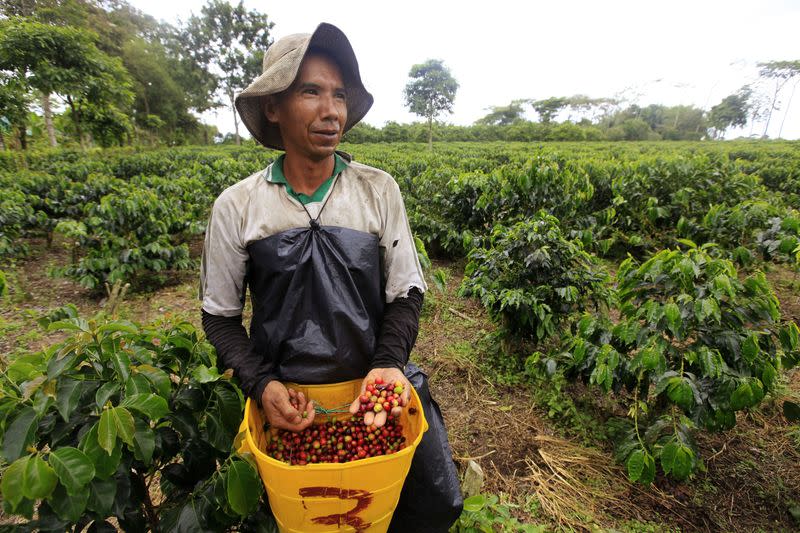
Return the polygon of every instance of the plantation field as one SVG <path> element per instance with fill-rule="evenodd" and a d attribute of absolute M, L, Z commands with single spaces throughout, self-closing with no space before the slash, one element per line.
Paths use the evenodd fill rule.
<path fill-rule="evenodd" d="M 460 521 L 461 530 L 488 524 L 502 530 L 791 531 L 800 525 L 800 376 L 796 369 L 800 351 L 800 145 L 789 142 L 708 143 L 440 144 L 430 153 L 423 144 L 345 145 L 357 160 L 389 171 L 400 185 L 429 283 L 414 359 L 427 371 L 447 422 L 455 459 L 462 471 L 471 458 L 485 469 L 484 496 L 473 498 Z M 236 431 L 222 422 L 238 405 L 230 380 L 213 371 L 214 355 L 201 340 L 197 280 L 204 225 L 214 198 L 226 187 L 264 167 L 277 154 L 250 146 L 141 151 L 44 152 L 27 156 L 0 154 L 0 263 L 7 295 L 0 300 L 0 351 L 4 373 L 0 387 L 0 429 L 20 428 L 21 409 L 30 409 L 29 438 L 4 446 L 5 469 L 31 445 L 46 466 L 59 445 L 87 451 L 86 436 L 106 412 L 130 412 L 136 421 L 146 410 L 134 397 L 157 386 L 153 378 L 130 386 L 131 369 L 149 365 L 190 380 L 162 392 L 170 412 L 153 411 L 155 451 L 142 455 L 141 443 L 118 430 L 112 442 L 95 436 L 98 446 L 120 447 L 124 458 L 114 478 L 97 474 L 89 493 L 67 510 L 50 502 L 39 508 L 55 531 L 72 517 L 150 525 L 158 512 L 169 527 L 205 520 L 192 501 L 224 510 L 204 526 L 220 529 L 240 523 L 256 505 L 230 491 L 247 463 L 227 457 Z M 59 397 L 65 384 L 90 379 L 79 364 L 54 374 L 55 353 L 93 353 L 104 364 L 104 353 L 130 352 L 127 360 L 111 355 L 93 379 L 109 384 L 107 402 L 68 412 Z M 190 479 L 175 466 L 197 451 L 189 446 L 166 453 L 164 434 L 172 432 L 188 441 L 176 414 L 180 405 L 201 430 L 194 439 L 208 447 L 204 479 Z M 94 495 L 109 479 L 135 487 L 139 472 L 148 494 L 128 488 L 129 501 L 103 507 Z M 57 484 L 10 503 L 4 490 L 4 513 L 25 513 L 27 501 L 51 501 L 70 484 L 59 477 Z M 105 283 L 131 283 L 123 299 L 106 298 Z M 201 390 L 209 409 L 192 408 L 185 389 Z M 111 320 L 102 343 L 87 333 Z M 102 312 L 82 338 L 80 323 Z"/>

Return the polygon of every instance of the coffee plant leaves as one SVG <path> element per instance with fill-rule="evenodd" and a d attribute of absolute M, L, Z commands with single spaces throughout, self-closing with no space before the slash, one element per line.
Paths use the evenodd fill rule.
<path fill-rule="evenodd" d="M 661 452 L 660 460 L 663 469 L 666 474 L 670 474 L 678 480 L 686 479 L 694 469 L 695 456 L 693 451 L 687 446 L 675 440 L 671 440 L 664 447 Z"/>
<path fill-rule="evenodd" d="M 154 431 L 151 429 L 149 424 L 140 418 L 135 418 L 135 432 L 133 437 L 134 441 L 134 455 L 137 460 L 141 461 L 146 465 L 150 465 L 152 460 L 156 444 L 156 437 Z"/>
<path fill-rule="evenodd" d="M 127 395 L 120 406 L 137 411 L 149 418 L 155 420 L 159 419 L 166 415 L 170 411 L 166 400 L 162 397 L 154 395 L 151 393 L 135 393 L 137 394 Z"/>
<path fill-rule="evenodd" d="M 90 491 L 88 483 L 69 494 L 61 484 L 57 486 L 53 493 L 47 501 L 58 517 L 70 523 L 74 523 L 79 521 L 85 510 L 89 499 Z"/>
<path fill-rule="evenodd" d="M 798 403 L 786 400 L 788 401 L 784 401 L 782 409 L 784 416 L 787 420 L 787 421 L 796 423 L 800 421 L 800 406 Z"/>
<path fill-rule="evenodd" d="M 630 454 L 626 462 L 626 466 L 629 479 L 634 482 L 639 482 L 645 484 L 653 483 L 655 475 L 655 462 L 652 456 L 644 449 L 637 449 Z"/>
<path fill-rule="evenodd" d="M 65 378 L 60 380 L 57 390 L 56 399 L 56 405 L 59 413 L 64 421 L 68 421 L 71 415 L 79 403 L 83 389 L 83 382 L 69 378 Z"/>
<path fill-rule="evenodd" d="M 30 457 L 25 466 L 23 477 L 23 495 L 27 498 L 34 500 L 47 498 L 54 490 L 58 479 L 54 470 L 46 461 L 37 454 Z"/>
<path fill-rule="evenodd" d="M 759 352 L 758 342 L 758 338 L 756 334 L 750 334 L 747 338 L 741 345 L 741 353 L 744 359 L 749 363 L 753 363 L 755 360 Z"/>
<path fill-rule="evenodd" d="M 125 395 L 126 399 L 137 394 L 145 394 L 150 395 L 154 392 L 149 381 L 141 374 L 134 373 L 130 376 L 125 385 Z"/>
<path fill-rule="evenodd" d="M 100 444 L 99 439 L 99 423 L 95 423 L 92 427 L 84 436 L 79 444 L 79 448 L 92 462 L 95 468 L 96 476 L 97 480 L 105 480 L 116 472 L 122 456 L 121 444 L 117 442 L 109 454 Z"/>
<path fill-rule="evenodd" d="M 671 378 L 667 387 L 667 395 L 671 401 L 686 411 L 690 410 L 695 403 L 695 395 L 696 388 L 687 376 Z M 696 401 L 699 405 L 699 396 Z"/>
<path fill-rule="evenodd" d="M 111 409 L 107 409 L 102 412 L 97 428 L 97 440 L 101 448 L 111 455 L 112 452 L 116 444 L 117 434 L 117 427 Z"/>
<path fill-rule="evenodd" d="M 110 515 L 117 495 L 118 485 L 116 478 L 111 478 L 103 480 L 96 479 L 91 482 L 90 489 L 90 496 L 87 505 L 88 509 L 92 510 L 100 516 L 106 516 Z"/>
<path fill-rule="evenodd" d="M 225 485 L 228 502 L 234 512 L 243 517 L 248 515 L 256 510 L 261 492 L 261 481 L 257 473 L 250 464 L 244 461 L 234 460 L 229 465 L 225 479 Z"/>
<path fill-rule="evenodd" d="M 111 419 L 116 427 L 116 433 L 122 441 L 131 446 L 134 446 L 134 440 L 133 440 L 135 429 L 134 419 L 131 413 L 124 407 L 113 407 L 107 411 L 110 415 Z M 105 448 L 108 452 L 108 448 Z"/>
<path fill-rule="evenodd" d="M 61 447 L 50 453 L 48 460 L 58 478 L 61 483 L 71 495 L 76 494 L 86 486 L 95 476 L 95 468 L 89 457 L 75 447 Z"/>
<path fill-rule="evenodd" d="M 2 478 L 2 482 L 0 482 L 0 490 L 2 491 L 3 499 L 11 504 L 12 508 L 17 506 L 24 497 L 24 492 L 25 474 L 29 460 L 30 462 L 30 456 L 24 456 L 14 461 L 5 471 Z"/>
<path fill-rule="evenodd" d="M 119 392 L 120 384 L 115 381 L 109 381 L 100 386 L 95 395 L 95 402 L 98 408 L 102 409 L 113 396 Z"/>
<path fill-rule="evenodd" d="M 170 396 L 171 388 L 171 382 L 168 374 L 163 370 L 148 364 L 145 364 L 132 367 L 132 372 L 141 374 L 147 378 L 153 385 L 157 393 L 162 397 L 167 398 Z"/>
<path fill-rule="evenodd" d="M 198 365 L 193 371 L 192 375 L 194 379 L 200 383 L 207 383 L 216 381 L 222 378 L 222 376 L 216 367 L 210 368 L 204 365 Z"/>
<path fill-rule="evenodd" d="M 3 436 L 3 445 L 2 450 L 5 461 L 12 462 L 21 457 L 28 447 L 34 441 L 38 422 L 38 417 L 35 411 L 32 407 L 23 407 L 15 418 L 7 427 Z"/>
<path fill-rule="evenodd" d="M 680 308 L 673 302 L 669 302 L 664 308 L 664 316 L 666 317 L 669 330 L 671 331 L 673 336 L 680 339 L 681 337 L 680 330 L 682 325 Z"/>
<path fill-rule="evenodd" d="M 741 382 L 731 394 L 730 399 L 730 404 L 733 410 L 739 410 L 753 406 L 760 402 L 764 395 L 763 387 L 760 381 L 756 378 L 742 380 Z"/>
<path fill-rule="evenodd" d="M 125 383 L 128 379 L 130 375 L 130 366 L 131 364 L 130 359 L 126 353 L 122 350 L 112 349 L 110 356 L 110 360 L 117 375 L 121 383 Z"/>

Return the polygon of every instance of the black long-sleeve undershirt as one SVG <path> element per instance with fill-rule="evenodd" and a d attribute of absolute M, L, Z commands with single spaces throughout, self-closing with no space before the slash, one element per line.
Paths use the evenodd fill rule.
<path fill-rule="evenodd" d="M 242 316 L 225 317 L 211 314 L 202 309 L 202 324 L 208 340 L 216 348 L 218 359 L 218 366 L 223 369 L 232 368 L 239 380 L 240 386 L 245 394 L 259 403 L 264 390 L 269 381 L 279 378 L 276 369 L 274 359 L 268 354 L 258 357 L 242 322 Z M 407 363 L 418 333 L 419 319 L 424 296 L 418 288 L 411 287 L 406 298 L 398 298 L 385 306 L 384 313 L 376 349 L 371 368 L 385 368 L 394 367 L 402 370 Z"/>

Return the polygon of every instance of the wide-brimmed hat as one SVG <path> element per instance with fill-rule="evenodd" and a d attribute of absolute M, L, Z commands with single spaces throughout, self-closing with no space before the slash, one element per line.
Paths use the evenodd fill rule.
<path fill-rule="evenodd" d="M 266 119 L 263 102 L 265 96 L 282 92 L 291 86 L 296 77 L 302 62 L 309 48 L 322 49 L 331 55 L 339 65 L 347 91 L 347 119 L 344 129 L 345 133 L 364 117 L 372 105 L 373 97 L 365 88 L 361 80 L 357 61 L 353 50 L 345 34 L 339 28 L 327 23 L 321 23 L 312 34 L 295 34 L 284 37 L 271 45 L 266 52 L 263 61 L 263 73 L 235 98 L 235 105 L 243 122 L 254 138 L 265 146 L 278 149 L 285 149 L 278 125 Z"/>

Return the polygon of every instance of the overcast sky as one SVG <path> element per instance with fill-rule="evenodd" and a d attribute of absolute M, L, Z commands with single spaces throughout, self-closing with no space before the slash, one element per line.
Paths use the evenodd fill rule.
<path fill-rule="evenodd" d="M 362 78 L 376 101 L 364 121 L 380 127 L 387 121 L 408 122 L 419 119 L 404 108 L 403 91 L 411 65 L 433 58 L 443 59 L 460 85 L 452 115 L 442 116 L 447 122 L 466 125 L 485 115 L 490 105 L 506 105 L 514 99 L 585 94 L 592 97 L 624 96 L 630 103 L 698 106 L 707 109 L 756 78 L 758 61 L 800 59 L 800 0 L 690 0 L 651 1 L 608 0 L 602 1 L 564 0 L 547 2 L 408 0 L 393 2 L 290 0 L 275 3 L 245 0 L 246 7 L 266 13 L 275 24 L 272 33 L 275 39 L 294 33 L 309 33 L 322 21 L 337 25 L 348 36 L 359 60 Z M 200 11 L 203 1 L 174 0 L 129 0 L 131 4 L 156 18 L 175 24 Z M 791 88 L 787 89 L 780 110 L 774 112 L 768 134 L 775 138 L 783 121 L 782 138 L 800 139 L 800 89 L 784 120 Z M 205 119 L 216 124 L 223 133 L 234 130 L 231 113 L 222 111 Z M 761 135 L 763 122 L 751 132 Z M 737 134 L 751 134 L 750 125 Z"/>

